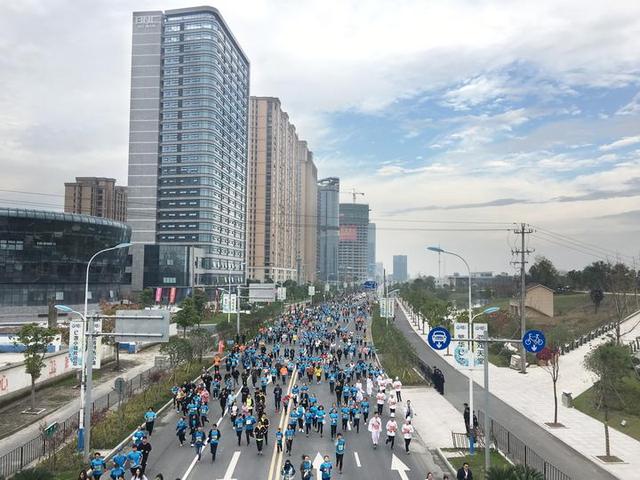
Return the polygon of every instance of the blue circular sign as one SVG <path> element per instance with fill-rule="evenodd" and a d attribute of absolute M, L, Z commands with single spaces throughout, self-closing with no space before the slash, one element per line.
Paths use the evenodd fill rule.
<path fill-rule="evenodd" d="M 544 348 L 546 344 L 546 340 L 545 336 L 543 332 L 539 330 L 528 330 L 523 336 L 522 340 L 525 350 L 531 353 L 537 353 Z"/>
<path fill-rule="evenodd" d="M 446 328 L 442 327 L 433 327 L 429 332 L 427 336 L 428 343 L 433 349 L 437 350 L 441 350 L 446 349 L 449 345 L 451 341 L 451 334 Z"/>

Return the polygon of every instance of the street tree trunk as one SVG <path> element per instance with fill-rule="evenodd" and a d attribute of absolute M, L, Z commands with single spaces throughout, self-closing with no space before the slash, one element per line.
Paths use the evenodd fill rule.
<path fill-rule="evenodd" d="M 120 365 L 119 342 L 115 342 L 115 354 L 116 366 L 116 370 L 119 371 L 120 369 Z"/>
<path fill-rule="evenodd" d="M 31 390 L 30 397 L 31 409 L 35 411 L 36 405 L 36 398 L 35 396 L 36 392 L 35 383 L 35 379 L 32 375 L 31 378 Z"/>
<path fill-rule="evenodd" d="M 605 452 L 607 457 L 611 456 L 610 450 L 610 446 L 609 427 L 608 422 L 609 418 L 608 413 L 608 406 L 605 402 L 604 409 L 604 419 L 605 441 Z"/>
<path fill-rule="evenodd" d="M 557 379 L 554 379 L 553 382 L 554 402 L 554 424 L 558 424 L 558 408 L 557 387 Z"/>

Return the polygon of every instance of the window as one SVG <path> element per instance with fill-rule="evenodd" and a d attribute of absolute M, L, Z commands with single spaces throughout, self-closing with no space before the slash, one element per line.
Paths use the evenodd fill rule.
<path fill-rule="evenodd" d="M 175 284 L 176 282 L 176 277 L 163 277 L 163 283 L 168 284 Z"/>

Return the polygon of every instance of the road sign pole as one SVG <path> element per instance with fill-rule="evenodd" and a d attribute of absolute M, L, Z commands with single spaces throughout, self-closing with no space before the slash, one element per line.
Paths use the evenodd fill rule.
<path fill-rule="evenodd" d="M 490 400 L 489 387 L 489 366 L 488 343 L 488 327 L 485 331 L 484 348 L 484 398 L 485 402 L 484 423 L 485 462 L 485 473 L 490 469 L 490 442 L 491 438 L 490 427 L 490 413 L 489 404 Z"/>
<path fill-rule="evenodd" d="M 85 461 L 88 461 L 90 456 L 91 419 L 92 413 L 92 388 L 93 380 L 92 375 L 94 355 L 94 344 L 95 340 L 94 335 L 94 330 L 95 322 L 93 316 L 91 319 L 87 318 L 88 329 L 87 340 L 86 371 L 86 390 L 84 398 L 84 444 L 83 457 Z"/>

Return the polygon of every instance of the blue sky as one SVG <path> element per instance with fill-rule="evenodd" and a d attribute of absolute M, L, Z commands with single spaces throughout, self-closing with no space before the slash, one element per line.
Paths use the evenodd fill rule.
<path fill-rule="evenodd" d="M 300 134 L 314 150 L 320 176 L 340 176 L 345 190 L 352 187 L 364 192 L 378 229 L 378 258 L 390 265 L 392 254 L 408 253 L 410 273 L 435 273 L 435 260 L 424 253 L 425 244 L 439 243 L 467 255 L 476 270 L 509 271 L 514 236 L 504 230 L 492 232 L 444 232 L 456 222 L 527 223 L 576 240 L 572 245 L 539 231 L 529 239 L 537 254 L 547 255 L 562 268 L 578 267 L 595 260 L 620 258 L 630 263 L 640 257 L 637 244 L 640 183 L 640 1 L 539 0 L 527 3 L 508 0 L 450 0 L 442 3 L 419 0 L 307 0 L 222 0 L 209 3 L 219 8 L 251 61 L 251 94 L 278 96 Z M 87 15 L 81 0 L 25 0 L 8 4 L 0 18 L 0 161 L 3 189 L 60 195 L 64 183 L 77 175 L 112 176 L 126 184 L 131 33 L 131 11 L 189 7 L 195 2 L 184 0 L 92 0 L 92 15 Z M 5 194 L 1 197 L 14 202 L 43 200 L 39 197 Z"/>

